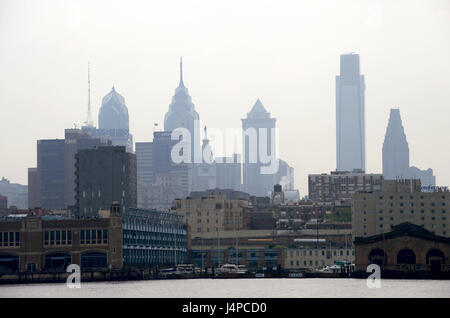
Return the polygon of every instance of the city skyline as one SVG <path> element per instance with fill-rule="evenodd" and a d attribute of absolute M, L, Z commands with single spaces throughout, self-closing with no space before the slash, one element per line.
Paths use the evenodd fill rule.
<path fill-rule="evenodd" d="M 339 55 L 351 51 L 361 55 L 361 73 L 366 76 L 366 172 L 382 173 L 382 145 L 390 108 L 401 108 L 414 163 L 423 168 L 433 168 L 438 185 L 450 185 L 450 172 L 445 163 L 450 156 L 450 150 L 443 147 L 437 155 L 428 140 L 445 145 L 449 141 L 446 132 L 449 94 L 447 74 L 450 66 L 445 56 L 449 56 L 448 15 L 448 4 L 440 1 L 428 6 L 419 1 L 409 8 L 411 16 L 419 14 L 430 22 L 418 35 L 424 42 L 428 36 L 432 45 L 438 40 L 440 53 L 429 48 L 412 53 L 403 42 L 400 50 L 395 41 L 401 39 L 412 45 L 416 37 L 401 32 L 415 27 L 410 19 L 405 20 L 406 27 L 395 27 L 397 34 L 382 41 L 378 38 L 387 24 L 392 27 L 396 5 L 379 5 L 382 20 L 377 27 L 363 19 L 358 21 L 365 32 L 352 31 L 341 38 L 346 45 L 328 41 L 329 51 L 302 52 L 300 42 L 295 40 L 290 54 L 280 51 L 289 47 L 289 35 L 306 38 L 306 43 L 314 43 L 314 39 L 300 30 L 301 24 L 292 23 L 292 30 L 283 33 L 278 29 L 267 35 L 273 45 L 252 28 L 243 29 L 247 36 L 254 35 L 244 55 L 238 58 L 219 52 L 224 45 L 213 41 L 209 52 L 192 49 L 186 39 L 199 39 L 187 31 L 181 31 L 175 42 L 183 45 L 177 50 L 165 52 L 173 46 L 163 43 L 162 48 L 153 53 L 136 41 L 131 43 L 134 54 L 121 49 L 107 56 L 99 54 L 113 46 L 113 37 L 100 40 L 98 34 L 106 34 L 97 25 L 90 31 L 91 17 L 80 14 L 80 23 L 66 22 L 68 15 L 44 24 L 30 21 L 28 27 L 35 27 L 35 32 L 28 29 L 15 30 L 20 37 L 6 45 L 12 38 L 4 32 L 16 26 L 10 17 L 18 17 L 21 24 L 28 13 L 18 16 L 12 14 L 1 21 L 0 43 L 4 75 L 0 80 L 1 103 L 9 106 L 4 113 L 4 132 L 11 132 L 18 127 L 27 127 L 13 140 L 4 133 L 1 144 L 3 149 L 9 149 L 2 158 L 0 174 L 16 183 L 27 184 L 27 168 L 36 166 L 36 139 L 63 138 L 64 129 L 85 122 L 87 105 L 87 61 L 91 62 L 91 101 L 93 117 L 98 113 L 102 99 L 114 85 L 126 99 L 130 117 L 130 130 L 136 142 L 151 141 L 154 121 L 162 127 L 163 119 L 178 79 L 178 59 L 181 54 L 184 59 L 184 80 L 204 126 L 221 128 L 238 127 L 255 100 L 260 98 L 269 112 L 276 118 L 280 132 L 279 154 L 295 169 L 295 182 L 303 197 L 307 192 L 307 173 L 324 173 L 335 169 L 335 99 L 334 77 L 339 74 Z M 53 23 L 62 23 L 70 39 L 47 40 L 40 44 L 34 42 Z M 251 18 L 261 26 L 265 16 L 283 17 L 288 14 L 285 7 L 269 14 L 270 4 L 264 3 Z M 56 49 L 61 58 L 54 61 L 39 53 L 39 47 L 47 51 L 48 47 Z M 137 23 L 131 24 L 130 29 L 160 40 L 160 36 L 153 37 L 141 28 L 145 23 L 138 16 Z M 91 31 L 100 43 L 83 42 L 80 36 Z M 21 4 L 5 3 L 6 11 L 19 12 Z M 358 6 L 351 14 L 363 13 L 367 18 L 368 4 Z M 119 39 L 123 39 L 130 34 L 129 31 L 112 32 Z M 32 56 L 20 50 L 30 46 L 37 50 Z M 48 70 L 48 76 L 39 83 L 36 75 Z M 252 55 L 259 43 L 264 48 L 260 56 Z M 227 24 L 221 20 L 213 25 L 215 30 Z M 75 10 L 79 6 L 82 14 L 86 9 L 84 4 L 73 4 Z M 178 23 L 174 23 L 166 35 L 171 36 Z M 197 26 L 188 21 L 189 31 L 197 30 Z M 313 11 L 321 9 L 319 5 L 306 8 Z M 244 17 L 238 13 L 237 28 Z M 380 48 L 367 43 L 375 39 Z M 115 5 L 112 16 L 116 15 L 120 5 Z M 18 114 L 30 114 L 18 121 Z M 361 39 L 362 33 L 369 34 L 368 39 Z M 91 49 L 84 48 L 83 44 L 90 43 Z M 156 21 L 156 25 L 163 26 L 164 22 Z M 331 21 L 339 16 L 339 9 Z M 320 24 L 312 24 L 321 31 Z M 340 31 L 349 29 L 340 25 Z M 357 37 L 352 43 L 351 34 Z M 37 14 L 47 14 L 41 9 Z M 430 110 L 424 116 L 423 109 Z M 243 38 L 237 37 L 237 44 Z M 102 49 L 95 53 L 95 47 Z M 323 40 L 331 38 L 324 35 Z"/>

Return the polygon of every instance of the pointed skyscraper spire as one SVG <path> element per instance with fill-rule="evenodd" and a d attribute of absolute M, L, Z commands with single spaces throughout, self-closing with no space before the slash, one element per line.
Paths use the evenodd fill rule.
<path fill-rule="evenodd" d="M 386 180 L 402 178 L 408 178 L 409 162 L 409 148 L 402 122 L 399 109 L 390 109 L 390 115 L 388 124 L 382 149 L 383 167 L 383 175 Z"/>
<path fill-rule="evenodd" d="M 183 78 L 182 60 L 182 57 L 180 57 L 180 80 L 179 87 L 184 87 Z"/>

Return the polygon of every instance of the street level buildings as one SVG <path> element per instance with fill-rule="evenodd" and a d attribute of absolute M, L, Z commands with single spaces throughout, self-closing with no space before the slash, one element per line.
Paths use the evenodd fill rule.
<path fill-rule="evenodd" d="M 45 271 L 58 270 L 65 271 L 69 264 L 78 264 L 83 269 L 91 269 L 106 268 L 119 269 L 123 267 L 122 252 L 122 223 L 120 214 L 113 213 L 108 217 L 102 217 L 94 219 L 80 219 L 32 216 L 26 217 L 4 218 L 0 221 L 0 272 L 17 271 Z"/>
<path fill-rule="evenodd" d="M 369 264 L 377 264 L 381 269 L 381 273 L 382 277 L 393 274 L 397 276 L 415 275 L 420 278 L 425 278 L 431 274 L 435 274 L 439 275 L 443 274 L 450 275 L 450 266 L 449 262 L 450 252 L 450 238 L 435 234 L 420 226 L 409 222 L 404 222 L 394 226 L 388 231 L 381 234 L 372 235 L 365 237 L 356 237 L 354 242 L 355 246 L 355 261 L 356 271 L 365 272 Z"/>
<path fill-rule="evenodd" d="M 357 170 L 352 172 L 346 171 L 333 171 L 329 174 L 310 174 L 308 177 L 308 181 L 309 199 L 313 201 L 331 202 L 336 201 L 342 201 L 350 205 L 351 196 L 355 193 L 360 191 L 373 192 L 380 191 L 383 178 L 383 174 L 370 174 Z"/>
<path fill-rule="evenodd" d="M 450 236 L 449 228 L 450 224 L 449 218 L 450 194 L 447 188 L 437 188 L 432 192 L 422 192 L 420 180 L 410 180 L 384 180 L 382 184 L 381 191 L 377 192 L 369 193 L 360 192 L 353 195 L 351 204 L 352 214 L 352 224 L 354 237 L 367 237 L 384 233 L 389 232 L 393 226 L 407 222 L 422 227 L 434 234 L 446 237 Z"/>
<path fill-rule="evenodd" d="M 200 237 L 207 233 L 216 233 L 216 235 L 224 231 L 237 231 L 244 228 L 244 216 L 245 210 L 248 206 L 248 201 L 244 199 L 231 199 L 227 198 L 226 194 L 214 194 L 197 198 L 188 197 L 184 199 L 175 199 L 173 207 L 171 211 L 182 215 L 184 223 L 188 225 L 191 238 L 198 236 Z"/>
<path fill-rule="evenodd" d="M 169 266 L 187 262 L 188 237 L 186 228 L 183 224 L 181 216 L 173 213 L 124 207 L 114 202 L 108 210 L 100 210 L 97 218 L 74 218 L 57 215 L 42 215 L 34 214 L 0 218 L 0 273 L 23 271 L 32 272 L 66 272 L 67 265 L 74 264 L 80 265 L 82 271 L 95 271 L 116 270 L 133 267 L 148 268 L 156 266 Z"/>
<path fill-rule="evenodd" d="M 331 247 L 324 245 L 323 246 L 309 247 L 288 248 L 283 250 L 282 259 L 283 268 L 291 270 L 296 269 L 315 269 L 322 268 L 326 266 L 331 266 L 340 262 L 346 262 L 353 263 L 355 259 L 355 252 L 353 246 L 335 246 Z"/>

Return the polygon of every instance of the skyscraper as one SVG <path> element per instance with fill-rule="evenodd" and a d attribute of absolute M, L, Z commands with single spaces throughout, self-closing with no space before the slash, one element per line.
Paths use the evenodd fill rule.
<path fill-rule="evenodd" d="M 117 92 L 113 86 L 112 89 L 107 95 L 103 97 L 101 106 L 98 117 L 99 123 L 99 129 L 104 130 L 129 130 L 129 121 L 128 110 L 126 106 L 124 97 Z"/>
<path fill-rule="evenodd" d="M 364 75 L 360 75 L 360 68 L 359 55 L 351 53 L 349 54 L 344 54 L 340 56 L 340 75 L 336 76 L 336 134 L 337 164 L 337 171 L 342 171 L 365 170 L 365 90 Z"/>
<path fill-rule="evenodd" d="M 402 179 L 408 177 L 409 163 L 409 148 L 408 144 L 402 123 L 399 109 L 391 109 L 389 120 L 382 149 L 383 165 L 383 175 L 385 179 Z"/>
<path fill-rule="evenodd" d="M 89 132 L 93 137 L 100 138 L 106 138 L 110 140 L 114 146 L 125 146 L 128 152 L 133 152 L 133 137 L 129 132 L 129 120 L 128 109 L 125 103 L 124 97 L 116 91 L 113 86 L 112 89 L 107 95 L 103 97 L 101 106 L 98 117 L 98 129 L 88 126 L 83 127 L 83 129 Z"/>
<path fill-rule="evenodd" d="M 154 132 L 152 151 L 153 178 L 155 183 L 158 175 L 163 174 L 175 174 L 181 176 L 182 190 L 184 195 L 188 195 L 191 190 L 192 182 L 192 165 L 184 163 L 174 163 L 171 157 L 171 153 L 172 147 L 179 141 L 171 139 L 171 132 L 163 131 Z"/>
<path fill-rule="evenodd" d="M 268 195 L 273 189 L 275 174 L 261 174 L 262 163 L 260 154 L 261 150 L 269 155 L 272 155 L 272 150 L 276 149 L 276 140 L 272 140 L 271 130 L 275 128 L 276 119 L 270 117 L 269 111 L 268 113 L 259 99 L 258 99 L 250 111 L 245 119 L 242 119 L 243 138 L 242 136 L 244 156 L 243 157 L 243 191 L 253 195 L 262 196 Z M 266 131 L 265 141 L 261 133 L 262 131 Z M 266 149 L 260 149 L 263 144 Z"/>
<path fill-rule="evenodd" d="M 29 183 L 32 184 L 29 196 L 31 200 L 30 204 L 37 205 L 45 209 L 64 209 L 75 204 L 75 154 L 80 150 L 87 149 L 91 149 L 98 146 L 111 144 L 111 141 L 95 138 L 91 138 L 90 134 L 83 132 L 78 129 L 65 129 L 65 139 L 37 140 L 37 167 L 35 172 L 33 169 L 29 170 Z M 29 208 L 34 208 L 34 205 Z"/>
<path fill-rule="evenodd" d="M 426 191 L 428 187 L 434 187 L 436 184 L 436 179 L 431 168 L 425 170 L 421 170 L 418 168 L 410 165 L 409 148 L 400 115 L 399 109 L 391 109 L 389 120 L 384 140 L 382 153 L 383 165 L 383 175 L 386 180 L 407 179 L 420 179 L 424 191 Z"/>
<path fill-rule="evenodd" d="M 171 132 L 176 129 L 183 127 L 189 130 L 191 137 L 191 162 L 194 162 L 194 152 L 197 148 L 200 152 L 200 135 L 199 116 L 195 109 L 195 107 L 188 92 L 188 89 L 184 86 L 183 77 L 182 61 L 180 58 L 180 79 L 178 87 L 177 87 L 168 111 L 165 115 L 164 122 L 164 131 Z"/>

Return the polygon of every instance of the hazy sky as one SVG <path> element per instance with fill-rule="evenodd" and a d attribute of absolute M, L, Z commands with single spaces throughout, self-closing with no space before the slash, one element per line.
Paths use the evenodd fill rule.
<path fill-rule="evenodd" d="M 135 141 L 151 141 L 154 121 L 161 124 L 179 80 L 179 57 L 183 55 L 184 81 L 204 125 L 217 128 L 237 127 L 258 98 L 277 120 L 280 136 L 279 154 L 295 169 L 295 182 L 302 195 L 307 194 L 307 173 L 329 172 L 336 168 L 335 121 L 335 77 L 339 71 L 339 55 L 348 52 L 360 53 L 361 69 L 366 81 L 366 164 L 368 172 L 382 172 L 382 146 L 390 108 L 399 108 L 410 149 L 410 163 L 422 169 L 433 168 L 438 185 L 450 185 L 450 0 L 346 1 L 261 1 L 210 1 L 44 1 L 0 0 L 0 150 L 0 175 L 27 185 L 27 168 L 36 166 L 36 139 L 63 138 L 65 128 L 80 124 L 86 119 L 87 99 L 87 64 L 90 60 L 93 114 L 96 123 L 102 97 L 108 93 L 113 85 L 125 98 L 130 113 L 130 127 Z"/>

